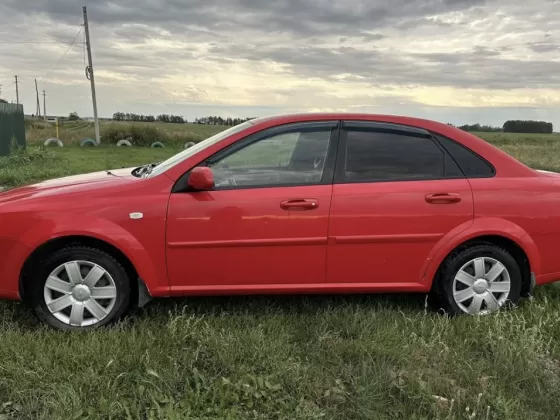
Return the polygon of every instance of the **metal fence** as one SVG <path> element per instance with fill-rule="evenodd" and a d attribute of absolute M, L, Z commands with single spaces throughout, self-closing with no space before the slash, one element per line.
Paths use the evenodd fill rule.
<path fill-rule="evenodd" d="M 26 144 L 25 131 L 24 113 L 22 104 L 16 105 L 17 104 L 0 103 L 0 156 L 7 156 L 15 145 L 25 148 Z"/>

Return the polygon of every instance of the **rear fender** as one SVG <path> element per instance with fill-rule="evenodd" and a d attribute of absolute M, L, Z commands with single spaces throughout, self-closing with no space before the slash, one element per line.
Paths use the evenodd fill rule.
<path fill-rule="evenodd" d="M 426 290 L 430 289 L 438 269 L 447 256 L 455 249 L 464 243 L 479 237 L 488 236 L 497 236 L 506 238 L 514 242 L 524 251 L 528 258 L 532 272 L 538 275 L 541 265 L 540 256 L 536 245 L 526 231 L 516 224 L 504 219 L 498 218 L 475 218 L 471 225 L 463 229 L 457 228 L 452 231 L 438 242 L 427 259 L 424 269 L 424 274 L 422 282 L 425 286 Z"/>

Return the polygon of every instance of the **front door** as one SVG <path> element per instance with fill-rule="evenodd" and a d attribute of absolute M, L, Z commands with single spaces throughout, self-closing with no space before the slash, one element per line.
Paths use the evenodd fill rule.
<path fill-rule="evenodd" d="M 362 123 L 346 122 L 342 131 L 339 149 L 339 158 L 334 181 L 328 252 L 328 281 L 332 283 L 343 283 L 368 284 L 381 289 L 399 288 L 418 291 L 429 254 L 444 236 L 467 228 L 473 222 L 473 201 L 470 185 L 457 165 L 438 143 L 426 131 L 390 124 Z"/>
<path fill-rule="evenodd" d="M 216 187 L 211 191 L 172 193 L 169 201 L 167 231 L 167 260 L 172 294 L 220 292 L 233 293 L 284 290 L 286 285 L 298 290 L 325 282 L 326 248 L 337 136 L 337 121 L 294 124 L 270 129 L 244 139 L 221 151 L 201 164 L 212 168 Z"/>

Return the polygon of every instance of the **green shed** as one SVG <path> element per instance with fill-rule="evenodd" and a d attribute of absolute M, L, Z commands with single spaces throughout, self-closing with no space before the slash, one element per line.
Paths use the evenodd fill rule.
<path fill-rule="evenodd" d="M 18 104 L 0 103 L 0 156 L 6 156 L 10 153 L 13 140 L 20 147 L 25 148 L 26 144 L 25 131 L 24 113 L 22 104 Z"/>

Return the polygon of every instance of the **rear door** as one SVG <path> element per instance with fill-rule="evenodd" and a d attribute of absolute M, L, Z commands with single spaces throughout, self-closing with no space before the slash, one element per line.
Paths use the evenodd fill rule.
<path fill-rule="evenodd" d="M 382 123 L 369 123 L 346 121 L 342 128 L 333 192 L 329 237 L 327 272 L 329 283 L 340 283 L 373 284 L 381 288 L 418 289 L 429 254 L 437 243 L 447 234 L 455 229 L 466 229 L 473 221 L 473 201 L 470 185 L 457 165 L 438 143 L 424 130 L 398 125 Z"/>

